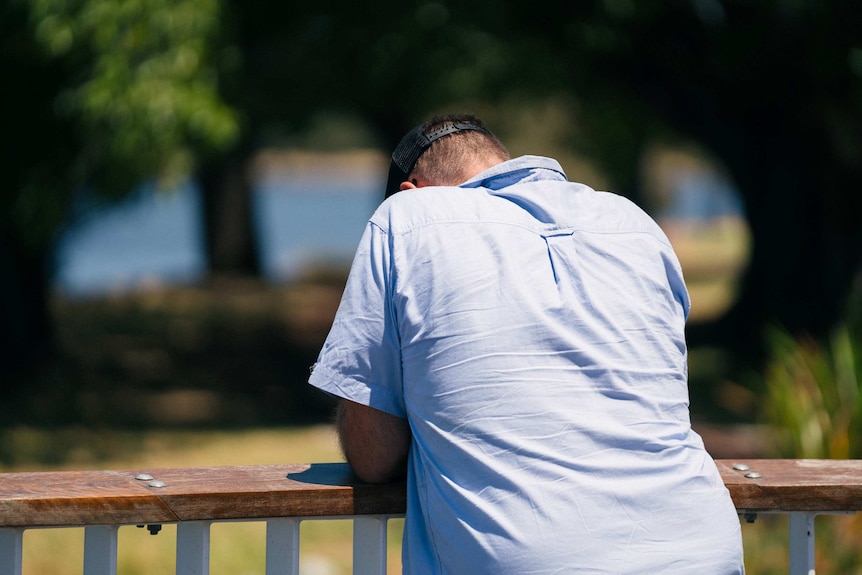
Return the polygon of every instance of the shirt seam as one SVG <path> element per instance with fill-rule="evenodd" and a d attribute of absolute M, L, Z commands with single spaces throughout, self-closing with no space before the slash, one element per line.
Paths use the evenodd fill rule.
<path fill-rule="evenodd" d="M 394 236 L 401 236 L 413 233 L 425 227 L 450 224 L 477 224 L 481 225 L 494 224 L 519 228 L 543 238 L 548 234 L 563 232 L 569 233 L 573 235 L 577 233 L 601 235 L 646 235 L 656 240 L 667 247 L 673 246 L 660 235 L 647 230 L 633 230 L 611 231 L 581 229 L 564 225 L 560 225 L 543 229 L 538 229 L 518 223 L 501 220 L 447 219 L 420 223 L 405 229 L 396 231 L 388 230 L 375 221 L 369 222 L 387 235 Z"/>

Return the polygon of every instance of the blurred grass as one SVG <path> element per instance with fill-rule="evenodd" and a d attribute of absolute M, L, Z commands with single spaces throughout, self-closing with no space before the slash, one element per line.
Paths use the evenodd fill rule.
<path fill-rule="evenodd" d="M 837 327 L 826 342 L 818 342 L 809 337 L 797 337 L 777 328 L 773 329 L 769 338 L 771 358 L 766 370 L 764 412 L 767 419 L 780 431 L 777 449 L 780 456 L 789 457 L 845 459 L 862 457 L 862 336 L 857 325 L 845 324 Z"/>
<path fill-rule="evenodd" d="M 862 333 L 862 315 L 854 314 L 852 301 L 845 322 L 835 327 L 831 335 L 820 342 L 804 334 L 795 336 L 776 326 L 768 336 L 769 358 L 764 374 L 763 418 L 774 431 L 773 456 L 790 458 L 853 459 L 862 457 Z M 828 573 L 862 575 L 862 548 L 858 545 L 862 535 L 862 513 L 850 516 L 818 518 L 816 525 L 818 573 Z"/>

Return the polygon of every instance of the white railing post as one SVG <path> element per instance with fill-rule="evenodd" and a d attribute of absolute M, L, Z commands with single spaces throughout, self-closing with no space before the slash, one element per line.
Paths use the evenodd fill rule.
<path fill-rule="evenodd" d="M 814 522 L 816 513 L 790 513 L 789 542 L 789 575 L 815 575 Z"/>
<path fill-rule="evenodd" d="M 117 541 L 118 525 L 98 525 L 85 527 L 84 552 L 84 575 L 116 575 L 117 569 Z"/>
<path fill-rule="evenodd" d="M 209 575 L 210 550 L 210 521 L 189 521 L 178 523 L 177 528 L 176 575 Z"/>
<path fill-rule="evenodd" d="M 377 515 L 373 516 L 354 516 L 353 557 L 353 575 L 385 575 L 387 568 L 387 516 Z"/>
<path fill-rule="evenodd" d="M 301 520 L 290 518 L 284 519 L 271 519 L 266 522 L 266 575 L 299 575 L 299 564 L 300 524 Z"/>
<path fill-rule="evenodd" d="M 22 570 L 23 528 L 0 528 L 0 575 L 21 575 Z"/>

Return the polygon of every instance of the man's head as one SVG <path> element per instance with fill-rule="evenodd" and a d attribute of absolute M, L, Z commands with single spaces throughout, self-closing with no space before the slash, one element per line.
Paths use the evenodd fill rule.
<path fill-rule="evenodd" d="M 386 190 L 386 198 L 403 189 L 430 185 L 459 185 L 484 170 L 509 159 L 509 153 L 499 140 L 475 116 L 463 114 L 452 114 L 444 116 L 438 116 L 416 127 L 405 135 L 393 153 Z"/>

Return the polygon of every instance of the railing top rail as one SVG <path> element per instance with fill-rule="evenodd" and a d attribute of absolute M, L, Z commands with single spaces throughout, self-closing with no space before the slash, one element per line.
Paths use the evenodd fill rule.
<path fill-rule="evenodd" d="M 121 525 L 167 523 L 198 520 L 260 519 L 278 517 L 348 516 L 370 514 L 402 514 L 405 510 L 405 487 L 403 483 L 368 485 L 358 481 L 345 463 L 149 469 L 122 471 L 75 471 L 0 473 L 0 527 L 41 527 L 112 524 Z M 738 509 L 747 512 L 772 511 L 862 511 L 862 460 L 820 460 L 760 459 L 756 460 L 717 460 L 718 467 Z"/>
<path fill-rule="evenodd" d="M 716 460 L 718 468 L 738 510 L 755 511 L 814 512 L 847 511 L 862 511 L 862 460 L 780 459 L 738 460 Z"/>
<path fill-rule="evenodd" d="M 124 471 L 75 471 L 8 473 L 0 474 L 0 527 L 41 527 L 109 524 L 149 524 L 199 520 L 222 520 L 282 517 L 345 516 L 368 514 L 398 514 L 404 512 L 406 493 L 404 484 L 373 486 L 358 482 L 346 463 L 324 463 L 251 466 L 144 469 Z"/>

